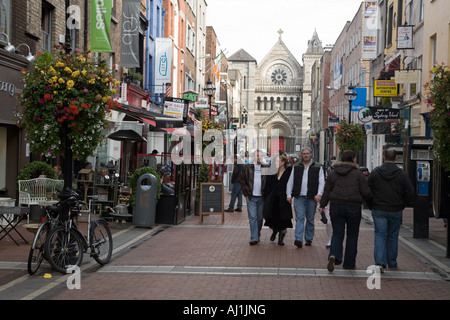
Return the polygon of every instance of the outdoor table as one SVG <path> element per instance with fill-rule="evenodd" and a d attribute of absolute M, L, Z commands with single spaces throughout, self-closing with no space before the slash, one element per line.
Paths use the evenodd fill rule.
<path fill-rule="evenodd" d="M 0 225 L 0 234 L 1 235 L 0 241 L 8 235 L 18 246 L 20 244 L 14 239 L 10 233 L 14 230 L 28 245 L 28 242 L 22 235 L 17 228 L 20 222 L 28 215 L 30 211 L 29 207 L 2 206 L 1 206 L 0 207 L 0 217 L 6 222 L 6 226 Z"/>

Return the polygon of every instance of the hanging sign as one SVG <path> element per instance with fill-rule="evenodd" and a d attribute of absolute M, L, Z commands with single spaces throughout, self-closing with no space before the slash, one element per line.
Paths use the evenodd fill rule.
<path fill-rule="evenodd" d="M 398 50 L 407 49 L 414 49 L 413 44 L 413 26 L 409 25 L 405 26 L 399 26 L 397 29 L 397 48 Z"/>
<path fill-rule="evenodd" d="M 374 83 L 374 96 L 377 97 L 394 97 L 398 95 L 398 90 L 396 82 L 391 80 L 375 80 Z"/>
<path fill-rule="evenodd" d="M 384 119 L 399 119 L 400 117 L 400 109 L 387 108 L 379 107 L 369 107 L 371 115 L 372 115 L 373 119 L 377 120 Z"/>
<path fill-rule="evenodd" d="M 128 67 L 140 67 L 139 58 L 139 22 L 140 6 L 141 0 L 123 0 L 122 5 L 121 48 L 121 66 Z"/>
<path fill-rule="evenodd" d="M 110 37 L 110 28 L 111 18 L 112 4 L 112 0 L 96 0 L 91 2 L 91 23 L 90 32 L 91 52 L 112 52 Z"/>

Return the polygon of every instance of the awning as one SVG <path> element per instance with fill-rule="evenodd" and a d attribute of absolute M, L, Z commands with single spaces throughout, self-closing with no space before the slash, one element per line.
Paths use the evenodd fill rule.
<path fill-rule="evenodd" d="M 400 57 L 397 57 L 388 64 L 383 67 L 379 73 L 377 78 L 379 79 L 384 75 L 390 76 L 389 77 L 389 78 L 394 76 L 395 71 L 400 70 Z"/>
<path fill-rule="evenodd" d="M 176 118 L 157 113 L 153 112 L 140 108 L 134 107 L 124 104 L 120 104 L 118 105 L 113 105 L 113 110 L 124 113 L 132 117 L 138 118 L 147 123 L 157 128 L 176 128 L 183 127 L 183 120 Z"/>
<path fill-rule="evenodd" d="M 120 141 L 146 141 L 144 142 L 148 141 L 136 132 L 137 131 L 131 130 L 119 130 L 115 132 L 108 135 L 108 138 L 113 140 Z"/>

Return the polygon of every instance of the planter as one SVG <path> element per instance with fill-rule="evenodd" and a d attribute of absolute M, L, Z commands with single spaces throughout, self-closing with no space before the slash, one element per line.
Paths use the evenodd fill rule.
<path fill-rule="evenodd" d="M 30 222 L 41 222 L 42 218 L 46 216 L 46 213 L 45 208 L 42 207 L 38 205 L 31 205 L 30 208 L 30 213 L 29 218 Z"/>

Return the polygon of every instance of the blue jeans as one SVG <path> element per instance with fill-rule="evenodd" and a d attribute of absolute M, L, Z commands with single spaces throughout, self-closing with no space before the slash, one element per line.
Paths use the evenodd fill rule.
<path fill-rule="evenodd" d="M 257 197 L 253 196 L 250 200 L 247 196 L 247 205 L 249 224 L 250 224 L 251 240 L 249 241 L 259 241 L 260 233 L 263 223 L 263 213 L 264 197 Z"/>
<path fill-rule="evenodd" d="M 361 206 L 357 206 L 330 204 L 330 215 L 333 233 L 332 236 L 330 251 L 329 255 L 335 257 L 336 262 L 342 262 L 343 252 L 343 243 L 345 234 L 346 232 L 346 237 L 345 254 L 343 264 L 343 268 L 351 269 L 355 267 L 360 224 L 362 215 L 361 212 Z"/>
<path fill-rule="evenodd" d="M 397 267 L 398 239 L 402 216 L 402 211 L 388 212 L 376 210 L 372 210 L 372 215 L 374 223 L 374 227 L 375 231 L 374 236 L 374 257 L 376 265 L 382 265 L 391 267 Z"/>
<path fill-rule="evenodd" d="M 314 236 L 314 218 L 316 211 L 317 206 L 317 202 L 313 199 L 309 199 L 305 196 L 294 197 L 294 206 L 296 223 L 295 228 L 295 239 L 303 242 L 303 234 L 306 240 L 312 241 Z M 305 224 L 305 217 L 306 219 L 306 227 Z"/>
<path fill-rule="evenodd" d="M 229 208 L 233 209 L 236 199 L 236 197 L 238 201 L 236 209 L 241 209 L 242 207 L 242 191 L 241 186 L 239 182 L 236 182 L 232 184 L 232 190 L 231 197 L 230 201 Z"/>

